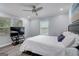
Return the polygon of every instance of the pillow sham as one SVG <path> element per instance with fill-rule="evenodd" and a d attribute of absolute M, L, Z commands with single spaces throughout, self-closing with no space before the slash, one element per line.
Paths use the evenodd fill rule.
<path fill-rule="evenodd" d="M 72 47 L 79 46 L 79 35 L 78 34 L 74 34 L 75 38 L 75 41 L 73 45 L 72 46 Z"/>
<path fill-rule="evenodd" d="M 72 46 L 73 43 L 74 45 L 75 39 L 73 36 L 66 36 L 62 42 L 62 43 L 65 47 L 69 47 Z"/>
<path fill-rule="evenodd" d="M 66 31 L 67 32 L 63 32 L 63 34 L 65 37 L 62 43 L 67 47 L 74 47 L 79 45 L 79 35 L 72 32 Z"/>

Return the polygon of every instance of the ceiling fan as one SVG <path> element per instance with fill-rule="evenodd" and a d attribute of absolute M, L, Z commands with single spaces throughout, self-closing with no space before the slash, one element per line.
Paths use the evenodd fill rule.
<path fill-rule="evenodd" d="M 24 9 L 23 11 L 31 11 L 31 12 L 36 14 L 37 17 L 38 15 L 38 13 L 36 13 L 44 8 L 42 7 L 38 7 L 37 9 L 35 5 L 32 5 L 32 10 L 28 10 Z"/>

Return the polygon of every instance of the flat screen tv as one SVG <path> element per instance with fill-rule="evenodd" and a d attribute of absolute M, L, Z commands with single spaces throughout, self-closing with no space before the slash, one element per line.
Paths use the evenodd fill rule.
<path fill-rule="evenodd" d="M 10 34 L 11 36 L 19 34 L 19 35 L 23 35 L 24 33 L 24 27 L 10 27 Z M 13 33 L 14 30 L 16 33 Z"/>

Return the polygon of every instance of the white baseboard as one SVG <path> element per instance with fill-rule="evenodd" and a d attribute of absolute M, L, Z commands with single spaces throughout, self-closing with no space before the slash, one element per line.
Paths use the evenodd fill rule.
<path fill-rule="evenodd" d="M 11 42 L 9 43 L 5 43 L 7 44 L 0 45 L 0 48 L 3 47 L 7 46 L 13 43 Z"/>

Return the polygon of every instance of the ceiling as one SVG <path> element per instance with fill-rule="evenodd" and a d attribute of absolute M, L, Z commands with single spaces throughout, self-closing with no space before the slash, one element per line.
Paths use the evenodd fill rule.
<path fill-rule="evenodd" d="M 42 17 L 53 16 L 58 14 L 67 13 L 71 5 L 71 3 L 0 3 L 0 11 L 8 14 L 14 16 L 18 17 L 22 17 L 27 18 L 28 16 L 33 17 Z M 37 7 L 41 7 L 40 6 L 44 8 L 36 13 L 38 13 L 38 16 L 36 16 L 33 14 L 31 13 L 33 12 L 23 11 L 23 9 L 27 10 L 28 9 L 32 9 L 31 5 L 36 5 Z M 60 8 L 63 8 L 63 10 L 61 13 Z"/>

